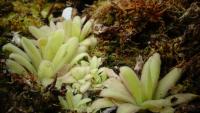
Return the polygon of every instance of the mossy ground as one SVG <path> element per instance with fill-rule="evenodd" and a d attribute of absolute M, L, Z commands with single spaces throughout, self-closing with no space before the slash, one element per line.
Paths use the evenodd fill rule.
<path fill-rule="evenodd" d="M 74 6 L 78 8 L 79 14 L 86 15 L 97 20 L 93 31 L 95 32 L 99 42 L 93 53 L 98 56 L 104 57 L 104 65 L 114 69 L 118 72 L 118 66 L 127 65 L 134 68 L 137 62 L 136 58 L 141 55 L 144 61 L 155 52 L 159 52 L 161 54 L 162 64 L 162 68 L 161 72 L 164 76 L 173 66 L 182 67 L 184 70 L 183 76 L 176 86 L 168 93 L 187 92 L 194 93 L 200 95 L 200 59 L 200 2 L 197 0 L 167 0 L 161 4 L 157 3 L 146 3 L 142 0 L 110 0 L 113 2 L 109 2 L 105 0 L 96 0 L 82 1 L 77 0 L 73 1 L 69 0 L 8 0 L 10 1 L 2 0 L 0 3 L 0 46 L 2 47 L 5 43 L 10 42 L 13 36 L 12 32 L 21 32 L 18 34 L 29 37 L 33 37 L 28 33 L 28 26 L 33 25 L 40 26 L 48 23 L 48 16 L 52 14 L 55 17 L 59 16 L 66 5 L 66 4 Z M 0 106 L 0 113 L 27 113 L 31 112 L 42 113 L 62 112 L 56 96 L 60 93 L 51 89 L 47 92 L 41 92 L 40 86 L 36 84 L 33 78 L 22 79 L 22 78 L 15 75 L 11 75 L 6 71 L 5 62 L 6 55 L 0 51 Z M 180 105 L 176 107 L 176 113 L 200 113 L 200 100 L 197 99 L 187 104 Z M 91 4 L 94 1 L 93 5 L 86 8 L 83 4 L 86 3 Z M 45 11 L 48 13 L 45 18 L 40 12 Z"/>

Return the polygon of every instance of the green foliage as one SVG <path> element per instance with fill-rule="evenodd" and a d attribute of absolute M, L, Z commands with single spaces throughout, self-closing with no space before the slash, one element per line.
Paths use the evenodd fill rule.
<path fill-rule="evenodd" d="M 31 74 L 37 76 L 43 85 L 46 86 L 52 82 L 56 75 L 60 77 L 69 71 L 78 61 L 82 59 L 81 54 L 85 54 L 90 47 L 94 47 L 96 44 L 96 39 L 91 35 L 90 37 L 93 20 L 87 21 L 84 25 L 84 18 L 82 21 L 79 16 L 75 16 L 73 20 L 68 20 L 55 24 L 51 21 L 50 26 L 42 26 L 40 29 L 32 26 L 28 28 L 32 34 L 37 40 L 31 39 L 33 40 L 23 37 L 20 39 L 21 47 L 18 47 L 10 43 L 3 46 L 3 50 L 10 52 L 9 58 L 6 62 L 9 71 L 21 75 L 26 75 Z"/>
<path fill-rule="evenodd" d="M 97 90 L 102 88 L 103 87 L 102 84 L 107 78 L 107 76 L 105 72 L 104 68 L 99 68 L 99 67 L 102 63 L 101 58 L 97 58 L 96 56 L 92 57 L 92 58 L 88 55 L 84 53 L 79 55 L 82 57 L 85 56 L 88 58 L 88 61 L 84 60 L 81 60 L 79 64 L 78 62 L 74 67 L 70 69 L 70 71 L 63 76 L 58 78 L 57 81 L 57 87 L 60 88 L 62 83 L 73 84 L 70 86 L 74 89 L 71 89 L 75 92 L 81 93 L 85 93 L 88 90 Z M 73 62 L 78 59 L 74 59 L 72 62 L 73 64 Z"/>
<path fill-rule="evenodd" d="M 111 70 L 104 67 L 100 68 L 103 59 L 95 57 L 90 57 L 86 50 L 94 47 L 97 42 L 93 35 L 91 35 L 93 20 L 85 21 L 86 18 L 81 18 L 77 16 L 70 20 L 66 20 L 55 24 L 51 21 L 50 26 L 42 26 L 40 29 L 33 26 L 29 27 L 29 30 L 36 39 L 30 39 L 23 37 L 20 40 L 19 47 L 9 43 L 3 46 L 3 50 L 10 53 L 9 57 L 6 61 L 6 65 L 11 73 L 15 73 L 19 75 L 27 76 L 31 74 L 36 76 L 42 85 L 45 86 L 49 85 L 57 77 L 56 87 L 60 89 L 63 83 L 67 83 L 67 91 L 64 97 L 59 96 L 59 101 L 63 108 L 71 111 L 84 112 L 96 112 L 102 108 L 118 106 L 117 113 L 132 113 L 147 109 L 153 112 L 170 113 L 174 112 L 173 106 L 189 101 L 198 96 L 196 95 L 188 93 L 182 94 L 177 94 L 166 97 L 168 92 L 175 84 L 181 76 L 182 68 L 174 68 L 160 80 L 159 79 L 161 63 L 160 56 L 157 52 L 147 60 L 143 67 L 141 78 L 140 80 L 137 74 L 130 68 L 126 66 L 120 68 L 120 72 L 119 76 L 117 75 Z M 96 91 L 101 91 L 100 94 L 101 98 L 94 101 L 91 106 L 90 92 L 94 92 Z M 110 76 L 109 80 L 106 76 Z"/>
<path fill-rule="evenodd" d="M 84 98 L 82 94 L 78 94 L 74 95 L 71 89 L 69 87 L 68 90 L 66 93 L 65 97 L 61 97 L 61 96 L 58 97 L 60 102 L 61 106 L 65 109 L 73 111 L 77 111 L 79 113 L 88 111 L 87 110 L 87 103 L 91 101 L 91 99 L 89 98 Z"/>
<path fill-rule="evenodd" d="M 118 106 L 118 108 L 117 113 L 133 113 L 138 112 L 138 111 L 143 109 L 147 109 L 153 112 L 164 112 L 173 113 L 174 111 L 172 107 L 179 104 L 190 101 L 191 100 L 198 96 L 197 95 L 188 93 L 178 94 L 166 97 L 167 93 L 169 90 L 171 88 L 175 85 L 176 81 L 180 78 L 182 70 L 181 68 L 174 68 L 159 81 L 160 69 L 161 63 L 160 56 L 157 52 L 154 55 L 149 58 L 146 62 L 143 67 L 141 78 L 142 79 L 139 79 L 135 72 L 130 68 L 126 66 L 120 68 L 120 77 L 118 78 L 111 77 L 106 81 L 104 83 L 105 88 L 101 91 L 100 96 L 105 98 L 103 98 L 99 99 L 93 102 L 92 107 L 91 107 L 94 111 L 95 112 L 102 108 L 114 106 Z M 172 101 L 175 97 L 176 101 Z"/>

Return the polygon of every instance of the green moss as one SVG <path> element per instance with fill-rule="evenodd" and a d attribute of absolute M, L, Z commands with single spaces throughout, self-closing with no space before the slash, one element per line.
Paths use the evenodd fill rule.
<path fill-rule="evenodd" d="M 11 8 L 14 9 L 10 12 L 7 12 L 7 14 L 1 18 L 0 19 L 0 27 L 4 28 L 7 31 L 19 31 L 25 34 L 29 33 L 28 32 L 28 26 L 32 25 L 39 26 L 43 25 L 43 22 L 40 15 L 40 11 L 42 7 L 43 6 L 38 5 L 37 0 L 35 1 L 23 3 L 25 2 L 19 0 L 17 1 L 13 1 L 9 4 L 12 4 L 13 7 Z"/>

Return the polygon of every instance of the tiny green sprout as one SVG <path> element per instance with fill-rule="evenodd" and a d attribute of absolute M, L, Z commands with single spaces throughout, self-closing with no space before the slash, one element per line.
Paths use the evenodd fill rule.
<path fill-rule="evenodd" d="M 50 26 L 42 26 L 40 29 L 32 26 L 28 28 L 32 34 L 37 40 L 33 40 L 23 37 L 20 40 L 21 46 L 19 47 L 9 43 L 3 46 L 3 51 L 7 51 L 10 52 L 9 58 L 6 62 L 8 69 L 11 73 L 15 73 L 19 75 L 26 75 L 31 74 L 36 76 L 41 81 L 42 85 L 46 86 L 52 82 L 56 75 L 60 77 L 69 71 L 78 61 L 82 59 L 81 55 L 85 54 L 90 47 L 94 47 L 96 44 L 96 39 L 92 34 L 90 36 L 93 22 L 91 19 L 84 24 L 79 16 L 77 16 L 72 19 L 63 21 L 55 24 L 51 21 Z"/>
<path fill-rule="evenodd" d="M 91 107 L 91 110 L 92 108 L 94 113 L 102 108 L 103 108 L 115 106 L 118 106 L 117 113 L 135 113 L 141 110 L 145 110 L 147 109 L 153 112 L 168 113 L 173 113 L 174 111 L 173 106 L 183 103 L 187 102 L 197 97 L 197 95 L 189 93 L 185 93 L 177 94 L 170 96 L 166 97 L 168 93 L 168 92 L 175 84 L 180 77 L 182 72 L 182 68 L 174 68 L 160 80 L 159 79 L 161 62 L 159 53 L 155 53 L 147 60 L 143 67 L 141 78 L 142 79 L 139 79 L 136 73 L 130 68 L 126 66 L 120 68 L 120 76 L 121 77 L 117 78 L 112 77 L 105 81 L 104 84 L 105 88 L 101 91 L 100 96 L 103 97 L 94 101 Z M 173 101 L 171 101 L 175 98 L 177 100 Z"/>
<path fill-rule="evenodd" d="M 59 96 L 58 98 L 62 107 L 67 110 L 74 111 L 79 112 L 77 113 L 87 112 L 88 105 L 87 104 L 92 100 L 89 98 L 83 97 L 83 95 L 81 94 L 76 94 L 74 95 L 71 89 L 72 88 L 68 88 L 68 90 L 65 95 L 65 97 L 63 97 Z"/>

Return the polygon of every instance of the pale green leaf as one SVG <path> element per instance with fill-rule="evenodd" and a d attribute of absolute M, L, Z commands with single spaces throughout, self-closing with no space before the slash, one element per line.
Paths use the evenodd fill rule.
<path fill-rule="evenodd" d="M 111 78 L 107 80 L 103 83 L 107 88 L 108 89 L 103 89 L 102 91 L 104 96 L 105 95 L 107 97 L 109 97 L 122 100 L 128 102 L 135 104 L 135 103 L 134 99 L 124 85 L 122 84 L 120 80 L 113 78 Z M 102 95 L 101 93 L 100 95 Z M 113 97 L 112 95 L 113 93 Z M 104 91 L 105 90 L 107 91 Z M 110 92 L 112 93 L 109 93 Z"/>
<path fill-rule="evenodd" d="M 71 62 L 70 65 L 73 66 L 73 65 L 78 63 L 79 61 L 85 57 L 88 59 L 90 58 L 89 54 L 87 53 L 82 53 L 78 54 Z"/>
<path fill-rule="evenodd" d="M 96 100 L 92 103 L 91 108 L 94 112 L 93 113 L 95 113 L 95 111 L 97 111 L 103 108 L 105 108 L 115 106 L 115 104 L 110 100 L 106 98 L 102 98 L 97 100 Z"/>
<path fill-rule="evenodd" d="M 134 98 L 137 103 L 137 104 L 141 104 L 143 101 L 143 94 L 142 92 L 140 80 L 139 80 L 137 75 L 136 74 L 131 68 L 124 66 L 125 67 L 121 67 L 120 70 L 120 76 L 123 82 L 130 92 L 131 94 Z"/>
<path fill-rule="evenodd" d="M 8 56 L 12 59 L 13 59 L 19 64 L 23 66 L 29 71 L 33 74 L 36 75 L 37 75 L 36 69 L 34 67 L 29 61 L 26 61 L 28 60 L 21 55 L 16 53 L 13 53 Z"/>
<path fill-rule="evenodd" d="M 132 105 L 134 104 L 125 103 L 123 104 L 118 105 L 117 113 L 134 113 L 138 112 L 141 108 L 138 106 Z"/>
<path fill-rule="evenodd" d="M 47 45 L 48 39 L 46 38 L 41 38 L 37 40 L 38 44 L 38 46 L 40 49 L 42 56 L 43 57 L 44 57 L 45 49 L 46 43 Z"/>
<path fill-rule="evenodd" d="M 59 101 L 61 105 L 64 109 L 69 109 L 66 101 L 63 97 L 59 96 L 58 97 Z"/>
<path fill-rule="evenodd" d="M 66 64 L 70 63 L 74 56 L 76 55 L 79 44 L 78 39 L 74 37 L 75 38 L 70 38 L 67 42 L 68 47 L 67 48 L 67 53 L 64 57 L 62 61 L 62 62 L 59 63 L 56 67 L 56 72 L 64 66 L 64 64 Z"/>
<path fill-rule="evenodd" d="M 82 95 L 80 94 L 76 94 L 73 98 L 73 102 L 75 107 L 77 108 L 78 107 L 78 103 L 81 101 L 82 97 Z"/>
<path fill-rule="evenodd" d="M 80 67 L 79 66 L 72 68 L 71 71 L 70 71 L 72 76 L 77 80 L 83 79 L 89 71 L 89 67 Z"/>
<path fill-rule="evenodd" d="M 71 77 L 71 73 L 68 73 L 63 76 L 58 77 L 57 80 L 61 82 L 62 83 L 73 83 L 78 81 L 72 76 Z"/>
<path fill-rule="evenodd" d="M 34 37 L 38 39 L 42 38 L 46 38 L 46 32 L 44 32 L 34 26 L 29 26 L 29 31 Z"/>
<path fill-rule="evenodd" d="M 65 41 L 66 41 L 72 36 L 71 32 L 72 34 L 72 21 L 70 18 L 69 20 L 65 20 L 63 23 L 63 26 L 65 34 Z"/>
<path fill-rule="evenodd" d="M 68 54 L 67 49 L 68 51 L 67 47 L 68 49 L 68 44 L 66 43 L 62 45 L 61 45 L 56 54 L 53 60 L 52 59 L 52 63 L 53 63 L 55 67 L 59 67 L 57 66 L 62 62 L 63 62 L 64 57 Z"/>
<path fill-rule="evenodd" d="M 48 41 L 46 45 L 44 53 L 44 57 L 46 60 L 50 60 L 51 61 L 54 57 L 59 48 L 62 44 L 64 41 L 64 31 L 62 30 L 58 30 L 54 32 L 48 39 Z"/>
<path fill-rule="evenodd" d="M 125 102 L 134 103 L 133 97 L 132 99 L 129 95 L 125 95 L 128 94 L 117 90 L 116 88 L 116 90 L 110 89 L 106 88 L 108 89 L 103 89 L 100 94 L 100 96 L 108 98 L 111 98 L 116 100 Z"/>
<path fill-rule="evenodd" d="M 85 93 L 90 87 L 91 86 L 91 82 L 89 81 L 85 82 L 85 83 L 81 85 L 80 90 L 81 93 Z"/>
<path fill-rule="evenodd" d="M 79 38 L 81 31 L 81 18 L 79 16 L 75 16 L 73 19 L 72 24 L 72 29 L 71 34 L 72 32 L 72 37 L 76 37 Z"/>
<path fill-rule="evenodd" d="M 198 97 L 199 96 L 194 94 L 188 93 L 183 93 L 181 94 L 177 94 L 170 96 L 165 99 L 166 101 L 167 102 L 171 104 L 171 106 L 174 106 L 179 104 L 186 103 Z"/>
<path fill-rule="evenodd" d="M 46 60 L 42 60 L 41 64 L 39 66 L 38 72 L 38 76 L 41 80 L 51 78 L 54 74 L 54 67 L 52 63 L 50 61 Z"/>
<path fill-rule="evenodd" d="M 33 43 L 32 41 L 24 37 L 23 37 L 21 41 L 23 47 L 28 55 L 31 59 L 32 62 L 36 69 L 37 68 L 38 68 L 41 61 L 42 60 L 41 55 L 38 49 Z"/>
<path fill-rule="evenodd" d="M 52 31 L 49 26 L 45 25 L 41 27 L 40 29 L 41 33 L 42 31 L 45 35 L 46 36 L 41 38 L 48 38 L 48 36 L 50 36 Z"/>
<path fill-rule="evenodd" d="M 166 96 L 167 93 L 170 88 L 172 88 L 180 77 L 182 72 L 182 69 L 180 68 L 174 68 L 174 69 L 170 71 L 166 76 L 165 74 L 165 77 L 160 80 L 158 84 L 158 87 L 155 94 L 155 99 L 160 99 Z"/>
<path fill-rule="evenodd" d="M 78 49 L 78 52 L 77 53 L 79 54 L 87 52 L 88 48 L 86 46 L 80 45 Z"/>
<path fill-rule="evenodd" d="M 66 100 L 68 104 L 68 108 L 72 110 L 73 110 L 75 106 L 74 107 L 73 98 L 73 93 L 71 89 L 68 89 L 67 93 L 66 94 Z"/>
<path fill-rule="evenodd" d="M 27 73 L 25 69 L 23 68 L 25 67 L 23 67 L 19 64 L 16 62 L 12 60 L 7 59 L 6 62 L 7 68 L 8 66 L 8 71 L 12 72 L 10 73 L 15 73 L 19 75 L 26 75 Z"/>
<path fill-rule="evenodd" d="M 2 49 L 4 50 L 2 51 L 8 51 L 14 53 L 20 54 L 21 55 L 25 58 L 27 59 L 25 60 L 31 61 L 27 54 L 23 51 L 14 45 L 10 43 L 9 43 L 5 45 L 4 45 Z"/>
<path fill-rule="evenodd" d="M 90 64 L 90 67 L 93 69 L 95 69 L 99 67 L 102 63 L 102 62 L 101 58 L 96 58 L 98 57 L 94 56 L 89 60 Z"/>
<path fill-rule="evenodd" d="M 143 108 L 144 109 L 149 109 L 154 112 L 158 112 L 159 111 L 163 108 L 170 105 L 170 103 L 168 103 L 165 99 L 161 99 L 159 100 L 148 100 L 142 103 L 141 105 Z"/>
<path fill-rule="evenodd" d="M 52 78 L 43 78 L 45 79 L 41 79 L 41 82 L 44 87 L 46 87 L 54 81 L 54 79 Z"/>
<path fill-rule="evenodd" d="M 150 66 L 151 58 L 149 58 L 146 62 L 143 67 L 141 79 L 142 89 L 144 93 L 144 100 L 148 100 L 152 99 L 153 90 L 152 81 L 150 70 Z"/>
<path fill-rule="evenodd" d="M 150 74 L 151 72 L 150 76 L 151 74 L 152 84 L 152 90 L 151 99 L 154 94 L 155 90 L 156 90 L 159 77 L 160 73 L 161 62 L 160 55 L 157 53 L 153 54 L 153 55 L 150 62 Z"/>
<path fill-rule="evenodd" d="M 89 98 L 85 98 L 81 100 L 77 105 L 79 107 L 82 105 L 86 104 L 92 100 Z"/>
<path fill-rule="evenodd" d="M 86 16 L 85 16 L 81 18 L 81 24 L 82 26 L 85 22 L 87 18 Z"/>
<path fill-rule="evenodd" d="M 86 36 L 88 36 L 92 29 L 92 26 L 93 22 L 94 21 L 90 20 L 86 22 L 81 31 L 80 37 L 80 41 L 83 41 L 84 40 Z"/>
<path fill-rule="evenodd" d="M 92 47 L 90 48 L 94 48 L 96 46 L 97 42 L 97 39 L 93 36 L 95 35 L 92 35 L 90 36 L 86 39 L 81 42 L 80 45 L 85 46 L 87 48 Z"/>

